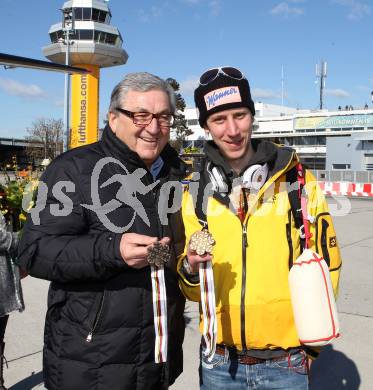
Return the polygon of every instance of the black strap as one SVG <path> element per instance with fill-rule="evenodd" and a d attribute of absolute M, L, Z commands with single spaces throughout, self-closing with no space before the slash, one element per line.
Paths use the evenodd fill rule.
<path fill-rule="evenodd" d="M 197 218 L 207 224 L 207 217 L 203 210 L 204 186 L 205 187 L 203 182 L 205 181 L 201 180 L 199 184 L 197 195 L 196 203 L 196 207 L 195 210 Z"/>
<path fill-rule="evenodd" d="M 200 222 L 202 226 L 207 228 L 207 217 L 205 213 L 204 212 L 203 208 L 204 188 L 205 190 L 206 181 L 204 177 L 204 172 L 206 164 L 207 163 L 206 158 L 204 158 L 201 163 L 199 171 L 200 175 L 198 189 L 196 199 L 194 199 L 194 191 L 191 191 L 192 199 L 193 197 L 193 202 L 195 202 L 195 213 L 197 217 L 201 222 Z M 193 181 L 193 176 L 192 179 Z"/>
<path fill-rule="evenodd" d="M 296 167 L 294 167 L 286 173 L 286 179 L 288 191 L 288 196 L 296 228 L 299 229 L 303 224 L 301 208 L 301 202 L 298 191 L 299 186 L 295 184 L 297 181 L 297 171 Z"/>
<path fill-rule="evenodd" d="M 295 226 L 298 230 L 302 227 L 303 223 L 303 219 L 301 207 L 301 200 L 299 194 L 299 185 L 294 183 L 298 183 L 297 174 L 297 168 L 296 166 L 289 170 L 286 174 L 286 179 L 288 191 L 288 196 L 294 221 Z M 305 246 L 305 239 L 301 237 L 301 247 L 304 248 Z M 304 174 L 303 166 L 302 168 L 303 174 Z"/>

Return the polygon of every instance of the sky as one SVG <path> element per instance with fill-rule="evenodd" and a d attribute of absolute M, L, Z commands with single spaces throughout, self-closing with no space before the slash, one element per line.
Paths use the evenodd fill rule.
<path fill-rule="evenodd" d="M 319 104 L 319 86 L 316 82 L 315 67 L 323 58 L 327 63 L 327 72 L 324 107 L 331 110 L 340 106 L 351 105 L 355 108 L 362 107 L 367 103 L 372 108 L 371 95 L 373 88 L 373 59 L 372 30 L 373 0 L 155 0 L 110 0 L 109 4 L 112 14 L 111 24 L 118 28 L 123 38 L 123 46 L 130 57 L 126 65 L 101 69 L 100 94 L 100 127 L 107 111 L 111 91 L 127 72 L 147 71 L 164 78 L 173 77 L 180 83 L 182 94 L 188 106 L 193 107 L 193 91 L 197 84 L 199 76 L 207 69 L 218 66 L 234 66 L 240 68 L 249 80 L 254 100 L 272 104 L 281 104 L 283 99 L 284 105 L 302 109 L 316 109 Z M 64 77 L 62 73 L 22 69 L 6 69 L 0 67 L 0 137 L 23 138 L 34 121 L 40 118 L 63 119 Z M 1 47 L 0 52 L 45 60 L 41 48 L 50 43 L 48 32 L 51 25 L 60 21 L 63 0 L 0 0 L 0 12 L 2 19 L 0 26 Z"/>

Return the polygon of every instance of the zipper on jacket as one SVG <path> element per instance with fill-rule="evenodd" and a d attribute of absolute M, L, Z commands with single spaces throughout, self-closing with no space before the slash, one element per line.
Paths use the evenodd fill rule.
<path fill-rule="evenodd" d="M 90 331 L 89 332 L 86 338 L 86 342 L 90 343 L 91 341 L 92 343 L 93 336 L 102 314 L 104 303 L 106 291 L 105 289 L 104 291 L 100 302 L 99 309 L 96 316 Z"/>
<path fill-rule="evenodd" d="M 246 249 L 248 245 L 247 236 L 247 226 L 243 224 L 242 225 L 242 275 L 241 298 L 241 338 L 242 348 L 246 350 L 246 345 L 245 324 L 245 305 L 246 283 Z"/>

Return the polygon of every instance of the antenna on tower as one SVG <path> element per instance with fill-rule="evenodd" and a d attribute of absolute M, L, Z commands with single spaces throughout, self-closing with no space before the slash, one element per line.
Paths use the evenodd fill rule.
<path fill-rule="evenodd" d="M 319 107 L 321 111 L 323 108 L 323 96 L 325 85 L 325 80 L 327 76 L 327 63 L 323 60 L 321 60 L 320 64 L 316 64 L 316 76 L 318 80 L 319 78 L 320 92 L 320 105 Z"/>

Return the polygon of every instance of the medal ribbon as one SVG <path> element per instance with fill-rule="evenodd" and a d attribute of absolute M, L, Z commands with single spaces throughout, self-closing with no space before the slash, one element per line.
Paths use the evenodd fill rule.
<path fill-rule="evenodd" d="M 242 223 L 245 219 L 248 209 L 248 198 L 250 194 L 250 191 L 244 188 L 241 188 L 239 201 L 239 205 L 237 211 L 237 215 L 239 218 Z"/>
<path fill-rule="evenodd" d="M 203 334 L 206 348 L 203 352 L 209 362 L 211 361 L 215 353 L 216 348 L 217 330 L 216 305 L 215 296 L 214 279 L 213 275 L 212 262 L 208 261 L 209 262 L 200 263 L 199 272 L 201 292 L 201 303 L 203 314 L 203 321 L 204 325 Z"/>
<path fill-rule="evenodd" d="M 165 280 L 164 269 L 164 265 L 157 267 L 151 264 L 152 298 L 153 296 L 154 327 L 155 329 L 155 363 L 163 363 L 167 361 L 168 332 L 167 327 L 167 302 Z"/>

